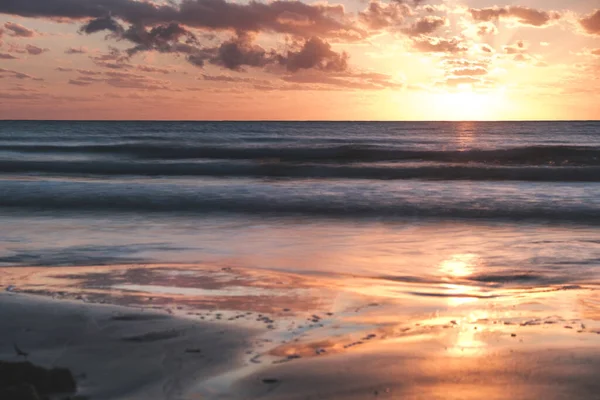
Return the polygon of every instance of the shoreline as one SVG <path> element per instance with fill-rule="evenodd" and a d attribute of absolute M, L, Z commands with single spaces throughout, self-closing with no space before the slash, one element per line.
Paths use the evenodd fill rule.
<path fill-rule="evenodd" d="M 593 398 L 600 390 L 594 371 L 600 370 L 600 303 L 596 286 L 558 286 L 502 291 L 485 296 L 463 297 L 422 297 L 418 313 L 413 308 L 414 298 L 399 295 L 403 283 L 356 277 L 307 277 L 281 272 L 203 265 L 158 265 L 147 266 L 131 265 L 58 268 L 1 268 L 0 286 L 11 290 L 0 293 L 0 361 L 23 360 L 14 353 L 13 342 L 29 354 L 28 360 L 40 366 L 71 368 L 80 389 L 79 394 L 94 399 L 172 399 L 176 400 L 219 399 L 354 399 L 375 398 L 406 399 L 547 399 Z"/>

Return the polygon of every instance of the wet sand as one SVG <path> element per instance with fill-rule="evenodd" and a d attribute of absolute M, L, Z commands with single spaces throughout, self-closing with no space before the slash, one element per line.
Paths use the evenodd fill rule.
<path fill-rule="evenodd" d="M 209 265 L 118 265 L 110 267 L 0 268 L 0 285 L 8 290 L 0 295 L 0 360 L 14 361 L 22 358 L 14 352 L 13 343 L 29 353 L 28 360 L 45 367 L 60 366 L 72 369 L 82 393 L 96 399 L 351 399 L 377 398 L 404 399 L 598 399 L 600 391 L 600 298 L 594 285 L 551 285 L 522 288 L 469 287 L 462 276 L 444 287 L 351 276 L 312 276 Z M 414 291 L 431 293 L 415 299 Z"/>

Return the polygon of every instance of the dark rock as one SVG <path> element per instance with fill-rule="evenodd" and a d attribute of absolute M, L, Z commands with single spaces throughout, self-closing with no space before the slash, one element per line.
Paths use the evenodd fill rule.
<path fill-rule="evenodd" d="M 0 388 L 0 399 L 21 400 L 40 400 L 42 399 L 38 394 L 36 390 L 32 385 L 26 384 L 4 388 Z"/>
<path fill-rule="evenodd" d="M 263 383 L 268 384 L 274 384 L 279 383 L 279 380 L 274 378 L 266 378 L 262 380 Z"/>
<path fill-rule="evenodd" d="M 76 383 L 72 374 L 68 369 L 60 368 L 47 369 L 34 365 L 29 362 L 8 362 L 0 361 L 0 399 L 27 399 L 43 399 L 45 396 L 53 394 L 72 393 L 76 391 Z M 11 396 L 5 393 L 13 393 Z"/>

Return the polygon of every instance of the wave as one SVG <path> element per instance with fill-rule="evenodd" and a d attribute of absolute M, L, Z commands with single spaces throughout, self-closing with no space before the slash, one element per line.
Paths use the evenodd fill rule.
<path fill-rule="evenodd" d="M 233 162 L 208 162 L 204 163 L 184 162 L 162 163 L 105 161 L 0 161 L 0 173 L 9 174 L 19 173 L 24 174 L 55 174 L 85 176 L 145 176 L 149 177 L 166 176 L 182 176 L 269 178 L 317 179 L 347 179 L 398 180 L 415 179 L 438 180 L 509 181 L 556 182 L 600 182 L 600 166 L 570 166 L 566 167 L 530 166 L 451 165 L 409 166 L 396 165 L 392 166 L 362 165 L 296 164 L 268 162 L 263 163 Z"/>
<path fill-rule="evenodd" d="M 371 199 L 346 197 L 342 198 L 328 198 L 323 196 L 295 197 L 273 197 L 257 195 L 250 196 L 226 194 L 189 193 L 163 194 L 137 194 L 100 192 L 92 191 L 66 194 L 31 190 L 7 193 L 0 198 L 0 209 L 11 210 L 53 212 L 63 212 L 79 214 L 88 212 L 97 213 L 163 213 L 187 215 L 202 215 L 218 213 L 246 214 L 254 216 L 307 216 L 350 219 L 373 218 L 428 218 L 513 221 L 568 222 L 590 225 L 600 225 L 600 214 L 594 205 L 569 205 L 553 207 L 549 204 L 544 205 L 521 203 L 493 203 L 483 207 L 475 202 L 466 201 L 442 205 L 435 201 L 424 201 L 420 203 L 397 199 L 393 201 L 375 198 Z"/>
<path fill-rule="evenodd" d="M 318 162 L 341 163 L 397 161 L 421 161 L 455 163 L 479 163 L 505 165 L 544 165 L 593 166 L 600 165 L 600 148 L 588 146 L 530 146 L 489 150 L 483 149 L 438 151 L 428 150 L 408 150 L 399 148 L 370 145 L 346 145 L 306 147 L 248 146 L 242 147 L 183 145 L 179 146 L 156 143 L 87 144 L 83 145 L 44 145 L 10 144 L 0 144 L 0 151 L 7 151 L 23 153 L 73 153 L 124 156 L 136 159 L 169 160 L 196 159 L 249 160 L 276 160 L 280 162 Z"/>

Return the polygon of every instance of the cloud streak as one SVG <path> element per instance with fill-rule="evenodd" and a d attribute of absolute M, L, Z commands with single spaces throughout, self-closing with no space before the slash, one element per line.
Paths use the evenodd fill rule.
<path fill-rule="evenodd" d="M 29 38 L 35 36 L 36 32 L 22 25 L 16 23 L 10 22 L 6 22 L 3 27 L 8 31 L 10 36 L 17 37 Z"/>
<path fill-rule="evenodd" d="M 546 26 L 561 18 L 561 16 L 558 12 L 552 11 L 548 12 L 522 6 L 506 6 L 504 7 L 494 7 L 478 9 L 469 9 L 470 14 L 476 21 L 487 22 L 503 18 L 515 19 L 519 24 L 526 25 L 537 27 L 541 27 Z"/>

